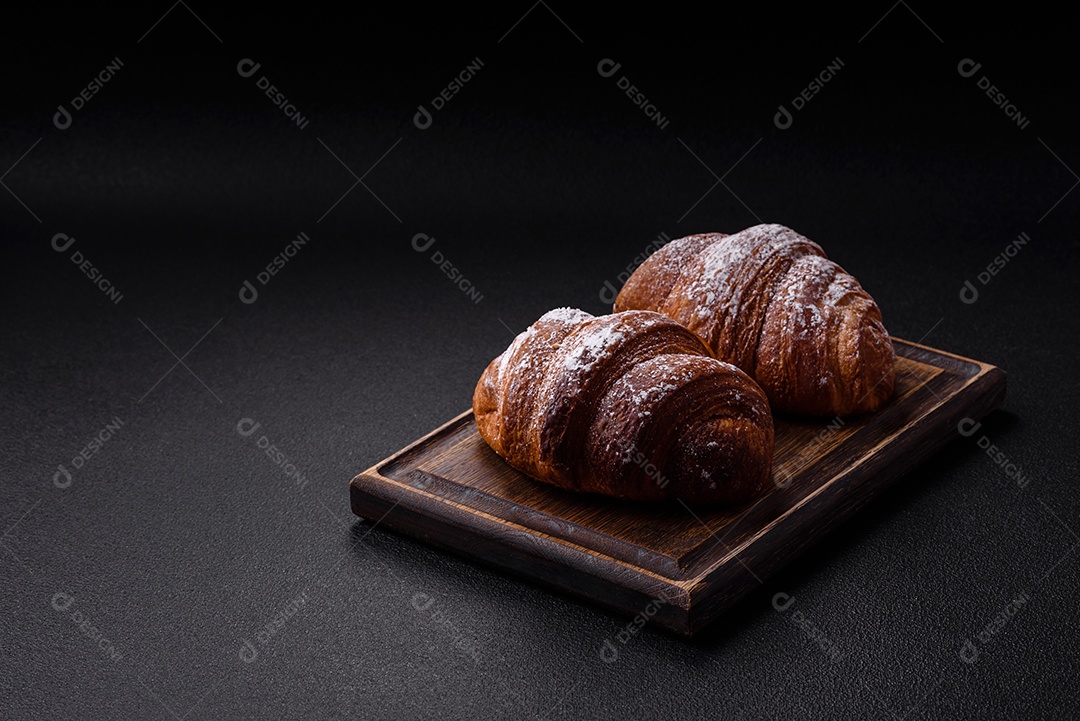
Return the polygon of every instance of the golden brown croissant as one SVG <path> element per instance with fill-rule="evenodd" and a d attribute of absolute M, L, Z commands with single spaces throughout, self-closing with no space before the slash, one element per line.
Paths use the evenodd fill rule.
<path fill-rule="evenodd" d="M 702 338 L 721 360 L 728 361 L 750 374 L 764 390 L 774 410 L 809 415 L 844 415 L 875 410 L 891 396 L 894 382 L 895 351 L 876 304 L 853 277 L 829 259 L 817 244 L 781 224 L 758 225 L 729 236 L 719 233 L 694 235 L 672 241 L 648 258 L 627 281 L 615 301 L 614 310 L 648 309 L 674 318 Z"/>
<path fill-rule="evenodd" d="M 473 408 L 479 433 L 497 454 L 532 478 L 570 490 L 641 500 L 657 500 L 674 497 L 701 502 L 733 502 L 755 497 L 767 487 L 771 474 L 773 423 L 765 395 L 749 376 L 730 364 L 718 361 L 698 337 L 666 316 L 643 310 L 597 317 L 579 310 L 563 308 L 546 313 L 487 366 L 474 391 Z"/>

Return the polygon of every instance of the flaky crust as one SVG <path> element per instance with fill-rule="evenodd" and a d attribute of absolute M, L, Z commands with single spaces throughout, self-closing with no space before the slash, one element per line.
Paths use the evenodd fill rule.
<path fill-rule="evenodd" d="M 479 432 L 492 449 L 517 469 L 538 480 L 570 490 L 638 500 L 658 500 L 675 497 L 700 502 L 736 502 L 759 495 L 769 484 L 773 446 L 773 423 L 764 393 L 748 376 L 733 365 L 716 360 L 701 339 L 667 317 L 646 310 L 596 317 L 582 311 L 563 308 L 547 313 L 514 340 L 507 350 L 488 365 L 474 391 L 473 408 Z"/>
<path fill-rule="evenodd" d="M 875 302 L 851 275 L 829 259 L 817 244 L 783 225 L 769 224 L 752 227 L 729 236 L 718 232 L 675 239 L 653 254 L 631 275 L 613 305 L 616 312 L 637 309 L 658 311 L 679 322 L 702 338 L 721 360 L 728 361 L 750 374 L 762 387 L 775 411 L 819 416 L 855 414 L 875 410 L 891 396 L 894 384 L 895 351 Z"/>

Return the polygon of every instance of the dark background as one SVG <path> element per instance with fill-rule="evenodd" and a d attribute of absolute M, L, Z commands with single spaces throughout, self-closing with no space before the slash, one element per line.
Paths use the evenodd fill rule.
<path fill-rule="evenodd" d="M 1077 645 L 1076 345 L 1077 174 L 1074 32 L 1058 13 L 1025 4 L 994 14 L 977 4 L 950 15 L 912 4 L 800 9 L 608 5 L 586 13 L 567 4 L 507 5 L 493 11 L 318 5 L 232 10 L 180 3 L 132 10 L 47 8 L 9 20 L 0 152 L 3 323 L 0 399 L 0 718 L 787 718 L 1075 717 Z M 787 224 L 817 241 L 876 297 L 892 334 L 995 364 L 1009 372 L 1009 397 L 972 438 L 958 438 L 690 643 L 648 626 L 608 665 L 597 652 L 627 620 L 396 536 L 351 516 L 346 485 L 352 476 L 465 409 L 483 366 L 544 311 L 563 304 L 604 313 L 599 291 L 660 234 L 737 230 L 761 221 Z M 51 117 L 116 56 L 124 67 L 59 131 Z M 484 66 L 422 131 L 411 118 L 477 56 Z M 836 57 L 845 65 L 782 131 L 772 117 Z M 311 239 L 247 305 L 237 295 L 301 231 Z M 53 476 L 115 418 L 123 424 L 61 489 Z M 301 131 L 254 84 L 264 74 L 310 119 Z M 615 85 L 625 74 L 670 121 L 660 130 Z M 1031 120 L 1022 130 L 976 86 L 984 74 Z M 124 296 L 114 305 L 69 259 L 78 249 Z M 438 249 L 483 295 L 474 303 L 429 260 Z M 976 278 L 1022 231 L 1031 239 L 985 286 Z M 301 487 L 255 445 L 265 433 L 308 481 Z M 776 592 L 792 594 L 809 625 L 801 628 L 770 605 Z M 1022 485 L 975 444 L 985 434 L 1021 472 Z M 604 57 L 623 63 L 612 79 L 596 73 Z M 417 232 L 437 238 L 425 254 L 409 245 Z M 236 73 L 243 57 L 262 63 L 251 79 Z M 63 254 L 49 245 L 57 232 L 77 239 Z M 956 70 L 964 57 L 983 63 L 971 79 Z M 980 290 L 973 305 L 958 297 L 966 279 Z M 251 438 L 235 430 L 242 417 L 262 424 Z M 277 617 L 285 621 L 264 643 L 257 634 Z M 808 629 L 841 650 L 834 662 Z M 251 663 L 240 658 L 245 639 L 259 650 Z M 973 664 L 960 657 L 967 640 L 979 649 Z M 434 600 L 425 613 L 412 605 L 418 593 Z"/>

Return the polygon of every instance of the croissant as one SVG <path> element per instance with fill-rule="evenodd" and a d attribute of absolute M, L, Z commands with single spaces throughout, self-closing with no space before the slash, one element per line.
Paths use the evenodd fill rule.
<path fill-rule="evenodd" d="M 810 415 L 846 415 L 871 411 L 881 406 L 893 393 L 895 352 L 876 303 L 855 278 L 827 258 L 820 246 L 783 225 L 768 224 L 752 227 L 732 235 L 712 233 L 675 239 L 650 256 L 629 278 L 615 300 L 614 310 L 651 309 L 673 318 L 701 337 L 721 360 L 728 361 L 753 377 L 765 392 L 774 411 Z"/>
<path fill-rule="evenodd" d="M 544 314 L 486 367 L 476 386 L 472 406 L 479 432 L 488 445 L 511 465 L 536 480 L 570 490 L 638 500 L 658 500 L 675 497 L 698 502 L 737 502 L 761 494 L 770 482 L 774 435 L 773 422 L 765 395 L 752 379 L 733 365 L 717 360 L 701 339 L 671 319 L 651 311 L 636 311 L 596 317 L 576 309 L 560 308 Z"/>

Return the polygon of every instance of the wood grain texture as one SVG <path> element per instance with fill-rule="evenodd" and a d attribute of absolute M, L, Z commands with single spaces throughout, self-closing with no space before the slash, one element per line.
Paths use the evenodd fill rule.
<path fill-rule="evenodd" d="M 691 635 L 915 465 L 957 434 L 957 423 L 966 416 L 978 420 L 1003 402 L 1006 376 L 999 368 L 894 338 L 898 359 L 895 394 L 885 406 L 868 416 L 828 420 L 777 417 L 773 485 L 765 496 L 737 507 L 687 505 L 681 502 L 639 503 L 571 492 L 533 481 L 505 463 L 480 439 L 470 410 L 355 477 L 350 484 L 352 511 L 385 527 L 564 590 L 633 616 L 652 604 L 652 620 L 680 634 Z"/>

